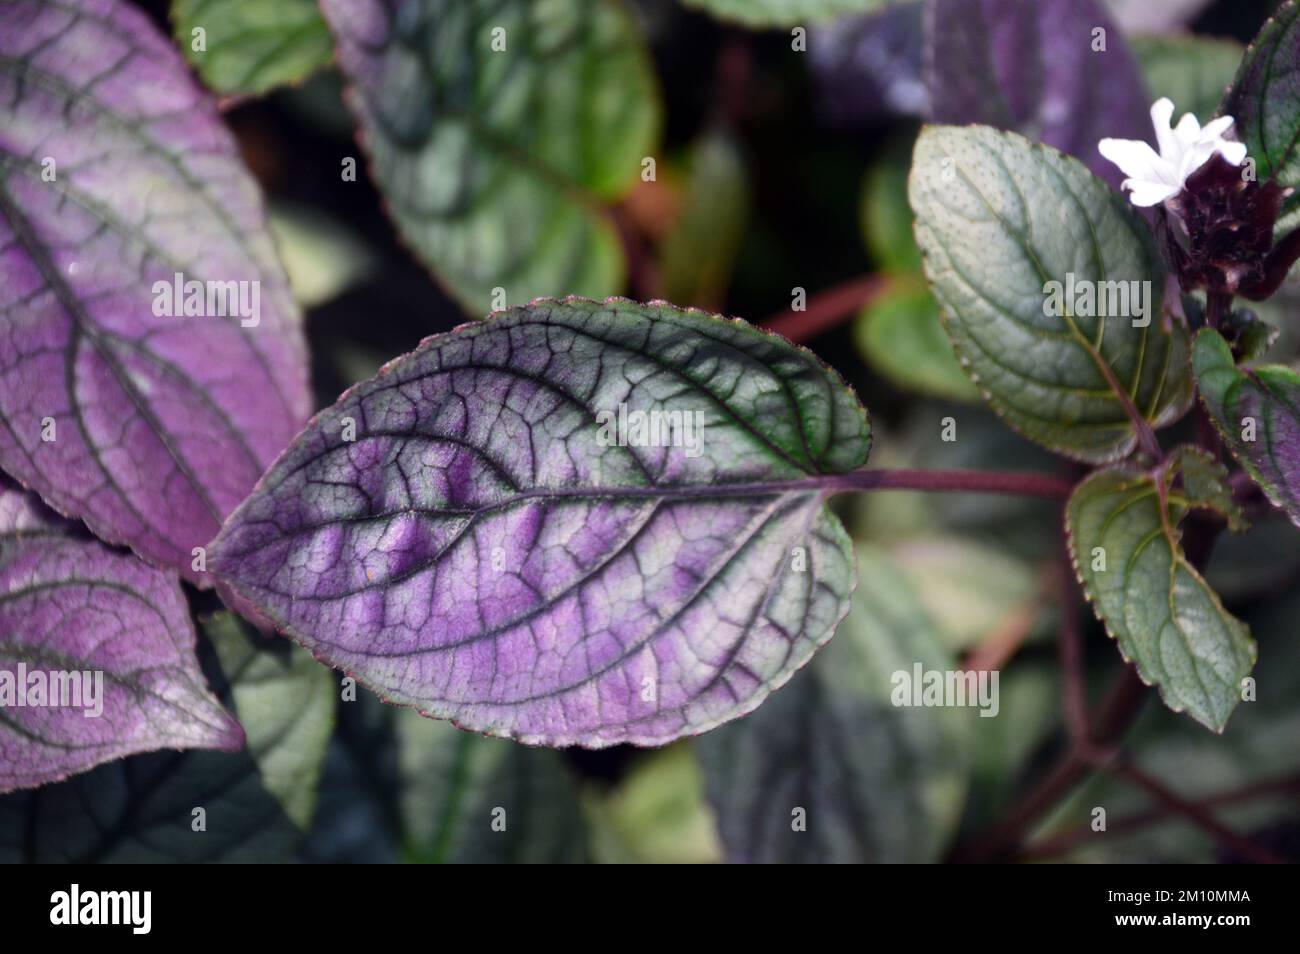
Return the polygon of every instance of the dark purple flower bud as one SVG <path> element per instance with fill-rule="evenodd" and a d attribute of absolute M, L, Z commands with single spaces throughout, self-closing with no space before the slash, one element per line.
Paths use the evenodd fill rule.
<path fill-rule="evenodd" d="M 1211 294 L 1241 295 L 1257 300 L 1270 294 L 1270 253 L 1273 247 L 1273 229 L 1283 199 L 1290 192 L 1272 180 L 1262 183 L 1245 174 L 1248 167 L 1235 165 L 1216 153 L 1186 180 L 1183 190 L 1166 201 L 1162 237 L 1166 257 L 1185 291 L 1200 287 Z"/>

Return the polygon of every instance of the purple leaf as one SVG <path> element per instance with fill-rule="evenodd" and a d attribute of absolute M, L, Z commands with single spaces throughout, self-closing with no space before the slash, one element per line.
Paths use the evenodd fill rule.
<path fill-rule="evenodd" d="M 1300 66 L 1300 4 L 1287 0 L 1261 28 L 1247 49 L 1231 85 L 1225 93 L 1220 113 L 1235 117 L 1237 133 L 1249 149 L 1249 155 L 1257 164 L 1256 174 L 1259 181 L 1271 181 L 1291 190 L 1285 197 L 1277 233 L 1279 237 L 1300 225 L 1300 197 L 1295 190 L 1300 184 L 1300 152 L 1296 147 L 1300 139 L 1300 85 L 1297 81 L 1297 70 Z"/>
<path fill-rule="evenodd" d="M 0 792 L 50 783 L 125 755 L 163 748 L 240 749 L 244 739 L 242 730 L 207 690 L 195 656 L 196 637 L 176 577 L 147 567 L 132 556 L 111 551 L 98 542 L 64 536 L 57 519 L 24 493 L 3 484 L 0 488 Z"/>
<path fill-rule="evenodd" d="M 849 538 L 825 505 L 830 481 L 817 477 L 860 467 L 870 446 L 866 413 L 839 377 L 806 351 L 743 324 L 661 304 L 539 301 L 426 341 L 316 417 L 225 525 L 211 552 L 211 569 L 291 637 L 392 700 L 476 730 L 551 745 L 657 744 L 702 731 L 752 710 L 829 639 L 847 607 L 855 576 Z M 677 429 L 637 427 L 676 414 Z"/>
<path fill-rule="evenodd" d="M 1104 136 L 1146 141 L 1152 137 L 1148 93 L 1137 63 L 1107 11 L 1095 0 L 932 0 L 927 12 L 926 83 L 930 93 L 931 119 L 937 123 L 990 125 L 1047 143 L 1084 161 L 1090 169 L 1117 189 L 1124 175 L 1096 149 Z"/>
<path fill-rule="evenodd" d="M 1202 329 L 1195 340 L 1192 361 L 1201 398 L 1228 449 L 1270 500 L 1300 527 L 1300 374 L 1290 367 L 1279 365 L 1239 367 L 1226 340 L 1215 329 Z"/>
<path fill-rule="evenodd" d="M 197 88 L 171 44 L 137 10 L 117 0 L 79 0 L 57 3 L 7 2 L 0 34 L 0 315 L 0 466 L 61 512 L 77 516 L 107 542 L 128 545 L 147 560 L 204 582 L 191 565 L 193 548 L 205 544 L 303 422 L 310 408 L 300 319 L 264 227 L 261 199 L 210 99 Z M 243 296 L 236 316 L 159 317 L 178 272 L 186 282 L 232 282 Z M 203 311 L 217 311 L 218 299 L 203 285 Z"/>
<path fill-rule="evenodd" d="M 923 30 L 922 3 L 905 3 L 868 14 L 844 16 L 824 24 L 813 25 L 809 46 L 810 70 L 819 90 L 818 105 L 831 121 L 846 124 L 869 123 L 890 115 L 923 116 L 928 110 L 928 93 L 922 78 Z"/>

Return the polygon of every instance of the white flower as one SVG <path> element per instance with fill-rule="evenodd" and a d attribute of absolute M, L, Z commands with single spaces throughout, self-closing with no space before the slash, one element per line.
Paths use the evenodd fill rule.
<path fill-rule="evenodd" d="M 1243 143 L 1225 139 L 1223 135 L 1234 125 L 1231 116 L 1218 117 L 1202 128 L 1193 114 L 1184 114 L 1176 127 L 1170 128 L 1175 105 L 1167 98 L 1161 98 L 1150 109 L 1160 151 L 1158 155 L 1147 142 L 1106 138 L 1099 141 L 1099 150 L 1104 157 L 1119 167 L 1127 177 L 1121 187 L 1131 191 L 1132 204 L 1142 207 L 1155 206 L 1181 192 L 1188 177 L 1203 165 L 1218 151 L 1231 165 L 1240 165 L 1246 156 L 1247 148 Z"/>

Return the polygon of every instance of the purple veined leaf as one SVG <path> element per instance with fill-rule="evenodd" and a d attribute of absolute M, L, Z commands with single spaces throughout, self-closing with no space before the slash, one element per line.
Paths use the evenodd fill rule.
<path fill-rule="evenodd" d="M 205 640 L 199 647 L 205 666 L 221 673 L 214 681 L 222 703 L 236 711 L 247 730 L 247 746 L 237 753 L 194 750 L 150 752 L 113 761 L 61 783 L 0 796 L 0 863 L 29 862 L 119 863 L 282 862 L 293 860 L 313 805 L 334 715 L 335 679 L 303 651 L 278 638 L 267 640 L 253 633 L 226 611 L 203 621 Z M 201 817 L 204 827 L 196 831 L 195 824 Z"/>
<path fill-rule="evenodd" d="M 139 11 L 119 0 L 74 0 L 58 3 L 6 2 L 0 37 L 0 339 L 0 467 L 110 543 L 129 545 L 146 560 L 205 583 L 191 552 L 206 543 L 305 419 L 310 408 L 300 319 L 264 225 L 261 200 L 210 100 L 194 83 L 176 51 Z"/>
<path fill-rule="evenodd" d="M 1096 145 L 1104 137 L 1150 140 L 1149 98 L 1139 66 L 1107 11 L 1095 0 L 931 0 L 927 9 L 925 71 L 933 122 L 957 125 L 982 124 L 1016 132 L 1076 156 L 1116 189 L 1124 175 L 1101 155 Z"/>
<path fill-rule="evenodd" d="M 1227 343 L 1217 331 L 1206 328 L 1199 333 L 1194 344 L 1192 360 L 1201 399 L 1227 447 L 1275 506 L 1282 510 L 1293 523 L 1300 527 L 1300 373 L 1281 364 L 1239 368 Z"/>
<path fill-rule="evenodd" d="M 54 782 L 124 755 L 164 748 L 240 749 L 244 732 L 208 691 L 195 656 L 196 637 L 176 578 L 94 541 L 67 537 L 58 518 L 44 511 L 32 496 L 7 485 L 0 486 L 0 792 Z"/>
<path fill-rule="evenodd" d="M 403 238 L 470 313 L 478 315 L 546 295 L 611 295 L 623 289 L 626 273 L 622 247 L 606 206 L 629 190 L 656 149 L 661 119 L 656 77 L 632 15 L 621 0 L 395 0 L 322 0 L 322 11 L 336 39 L 338 64 L 349 85 L 347 100 L 359 119 L 359 139 L 370 159 L 371 173 Z"/>
<path fill-rule="evenodd" d="M 294 639 L 389 699 L 479 731 L 547 745 L 658 744 L 707 729 L 752 710 L 828 640 L 846 611 L 855 580 L 850 540 L 826 505 L 829 477 L 864 464 L 871 439 L 865 411 L 841 378 L 806 351 L 742 323 L 657 303 L 539 300 L 427 341 L 317 415 L 229 520 L 209 554 L 212 571 Z"/>
<path fill-rule="evenodd" d="M 1300 153 L 1296 149 L 1300 136 L 1300 85 L 1296 81 L 1296 72 L 1300 62 L 1300 2 L 1285 0 L 1263 26 L 1248 47 L 1230 87 L 1225 92 L 1220 112 L 1235 117 L 1237 131 L 1257 166 L 1255 171 L 1260 182 L 1275 181 L 1278 185 L 1292 189 L 1284 198 L 1274 234 L 1279 240 L 1300 223 L 1300 197 L 1294 190 L 1300 183 Z"/>
<path fill-rule="evenodd" d="M 923 48 L 923 3 L 907 2 L 866 14 L 845 16 L 813 27 L 809 43 L 810 70 L 819 92 L 818 106 L 832 121 L 844 124 L 874 122 L 889 115 L 924 116 L 928 111 L 928 94 L 922 74 Z"/>

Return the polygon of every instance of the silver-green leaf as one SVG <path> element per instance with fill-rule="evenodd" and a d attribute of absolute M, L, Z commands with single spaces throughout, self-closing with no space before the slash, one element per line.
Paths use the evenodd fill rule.
<path fill-rule="evenodd" d="M 1017 431 L 1059 453 L 1096 465 L 1129 455 L 1138 440 L 1133 418 L 1139 415 L 1154 428 L 1169 424 L 1185 412 L 1193 396 L 1187 362 L 1188 336 L 1182 324 L 1163 312 L 1164 272 L 1147 227 L 1116 194 L 1075 159 L 1014 134 L 987 128 L 934 126 L 922 131 L 914 155 L 910 194 L 927 275 L 960 360 L 993 408 Z"/>
<path fill-rule="evenodd" d="M 1216 732 L 1221 732 L 1242 696 L 1242 682 L 1254 665 L 1257 650 L 1246 626 L 1230 614 L 1181 549 L 1180 520 L 1194 508 L 1218 512 L 1234 524 L 1240 521 L 1221 465 L 1197 448 L 1183 447 L 1163 467 L 1149 472 L 1125 464 L 1096 472 L 1078 486 L 1067 504 L 1067 526 L 1073 563 L 1096 612 L 1144 681 L 1158 686 L 1163 701 L 1174 711 L 1183 711 Z"/>

